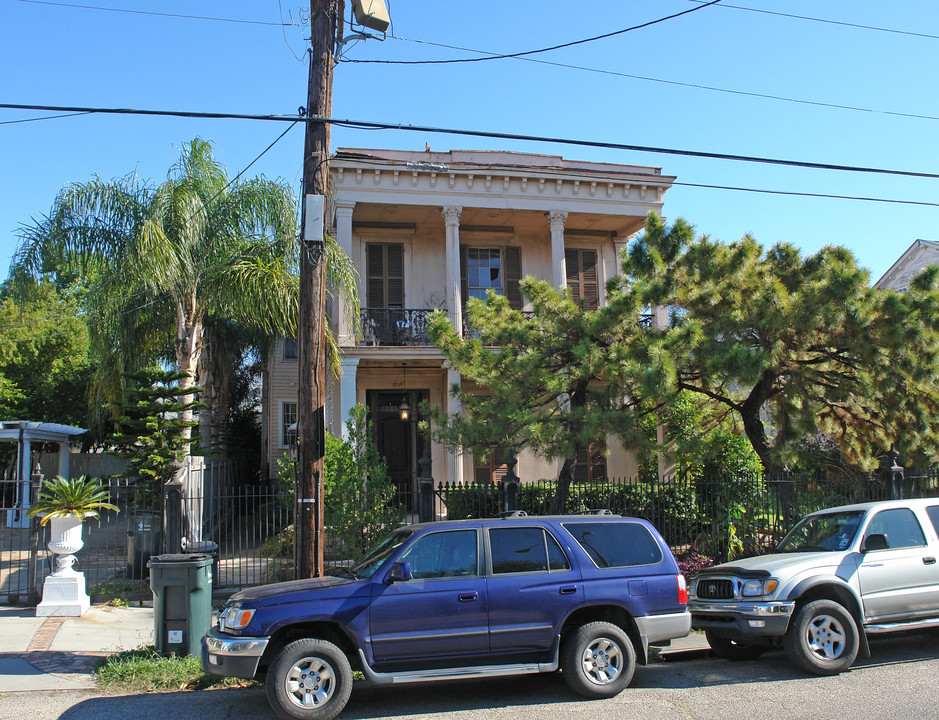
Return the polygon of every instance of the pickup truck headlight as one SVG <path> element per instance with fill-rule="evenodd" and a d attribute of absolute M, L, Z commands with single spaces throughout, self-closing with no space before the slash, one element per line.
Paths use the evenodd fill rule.
<path fill-rule="evenodd" d="M 778 587 L 778 580 L 773 578 L 766 580 L 748 580 L 743 583 L 741 587 L 741 595 L 744 597 L 756 597 L 770 594 Z"/>
<path fill-rule="evenodd" d="M 225 606 L 219 613 L 219 629 L 223 631 L 228 631 L 241 630 L 249 625 L 255 613 L 255 609 L 247 609 L 237 606 Z"/>

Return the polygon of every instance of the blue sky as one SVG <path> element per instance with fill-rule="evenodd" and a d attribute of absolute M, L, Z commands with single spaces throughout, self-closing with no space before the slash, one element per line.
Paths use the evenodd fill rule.
<path fill-rule="evenodd" d="M 647 28 L 532 57 L 552 64 L 512 58 L 454 65 L 340 64 L 334 77 L 333 114 L 335 118 L 490 131 L 922 172 L 939 172 L 939 96 L 936 91 L 939 5 L 933 0 L 887 3 L 867 1 L 738 0 L 732 5 L 900 31 L 892 32 L 818 22 L 715 5 Z M 82 5 L 221 18 L 200 20 L 106 11 L 21 0 L 0 0 L 0 103 L 114 107 L 289 115 L 305 104 L 307 70 L 304 58 L 306 4 L 286 0 L 188 0 L 82 0 Z M 66 182 L 133 173 L 160 182 L 177 156 L 179 145 L 197 136 L 210 140 L 232 175 L 244 168 L 286 128 L 271 122 L 92 115 L 14 123 L 55 113 L 0 109 L 0 263 L 5 272 L 16 245 L 19 226 L 48 211 L 57 192 Z M 349 60 L 426 60 L 480 57 L 473 53 L 437 47 L 433 43 L 498 53 L 521 52 L 607 33 L 692 8 L 691 0 L 599 0 L 595 3 L 390 0 L 393 27 L 386 40 L 350 41 L 344 53 Z M 665 215 L 685 218 L 713 237 L 729 242 L 748 232 L 765 245 L 788 240 L 808 254 L 829 243 L 848 246 L 876 280 L 916 238 L 938 240 L 939 207 L 742 192 L 676 185 L 665 197 Z M 795 168 L 637 152 L 386 130 L 333 128 L 332 147 L 425 149 L 503 149 L 560 155 L 576 159 L 659 166 L 680 183 L 939 203 L 939 180 Z M 247 172 L 285 179 L 299 191 L 303 131 L 298 125 Z M 851 111 L 812 103 L 856 107 Z"/>

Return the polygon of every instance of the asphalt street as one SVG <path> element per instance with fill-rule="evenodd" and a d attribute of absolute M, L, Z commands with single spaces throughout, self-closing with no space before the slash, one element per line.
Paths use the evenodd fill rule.
<path fill-rule="evenodd" d="M 882 720 L 886 718 L 938 718 L 937 689 L 939 685 L 939 635 L 917 635 L 873 640 L 873 657 L 859 662 L 850 672 L 831 678 L 807 677 L 788 664 L 782 654 L 774 651 L 751 663 L 732 663 L 712 658 L 662 662 L 638 668 L 632 686 L 614 699 L 588 702 L 572 694 L 558 675 L 531 676 L 496 680 L 386 687 L 357 683 L 349 704 L 339 720 L 377 720 L 381 718 L 405 718 L 412 720 L 447 717 L 456 720 L 544 720 L 548 718 L 588 718 L 592 720 L 738 720 L 743 717 L 770 718 L 774 720 Z M 233 718 L 274 719 L 261 688 L 112 696 L 101 696 L 92 691 L 70 691 L 11 693 L 0 696 L 0 718 L 28 718 L 32 720 L 229 720 Z"/>

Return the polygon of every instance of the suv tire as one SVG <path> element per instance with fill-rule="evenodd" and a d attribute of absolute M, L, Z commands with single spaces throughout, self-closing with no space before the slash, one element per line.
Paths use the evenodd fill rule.
<path fill-rule="evenodd" d="M 713 652 L 719 657 L 731 661 L 747 661 L 759 658 L 768 648 L 763 645 L 741 643 L 737 641 L 715 635 L 712 631 L 705 631 L 707 641 Z"/>
<path fill-rule="evenodd" d="M 841 605 L 833 600 L 822 599 L 807 603 L 796 613 L 783 640 L 783 647 L 791 662 L 808 672 L 817 675 L 833 675 L 841 673 L 853 664 L 859 650 L 859 634 L 853 616 Z"/>
<path fill-rule="evenodd" d="M 634 647 L 626 633 L 619 627 L 611 623 L 596 621 L 576 628 L 564 642 L 561 652 L 561 666 L 563 677 L 571 689 L 583 696 L 592 699 L 614 697 L 629 685 L 635 669 L 636 659 Z"/>
<path fill-rule="evenodd" d="M 352 686 L 352 673 L 349 661 L 343 652 L 334 644 L 320 639 L 304 638 L 286 645 L 275 657 L 268 671 L 265 683 L 269 702 L 279 717 L 289 720 L 331 720 L 341 712 L 350 697 Z"/>

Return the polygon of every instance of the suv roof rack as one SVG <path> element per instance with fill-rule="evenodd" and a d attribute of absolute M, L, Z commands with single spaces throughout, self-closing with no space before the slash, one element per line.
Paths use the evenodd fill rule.
<path fill-rule="evenodd" d="M 522 517 L 527 517 L 528 515 L 527 511 L 517 510 L 511 511 L 505 511 L 497 514 L 495 517 L 504 519 Z"/>

